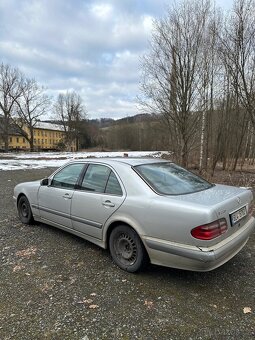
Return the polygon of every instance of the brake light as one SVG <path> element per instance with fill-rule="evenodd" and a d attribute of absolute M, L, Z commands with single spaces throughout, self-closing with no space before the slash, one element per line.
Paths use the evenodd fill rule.
<path fill-rule="evenodd" d="M 191 235 L 195 238 L 203 240 L 210 240 L 215 238 L 223 234 L 227 231 L 227 223 L 225 218 L 222 218 L 211 223 L 199 226 L 191 230 Z"/>

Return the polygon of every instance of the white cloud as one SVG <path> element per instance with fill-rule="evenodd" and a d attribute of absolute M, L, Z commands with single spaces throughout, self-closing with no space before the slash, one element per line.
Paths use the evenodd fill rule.
<path fill-rule="evenodd" d="M 110 0 L 106 1 L 78 0 L 53 0 L 0 0 L 0 46 L 2 61 L 18 67 L 30 77 L 34 77 L 43 85 L 47 87 L 49 93 L 55 96 L 61 91 L 73 89 L 79 92 L 83 97 L 92 117 L 102 117 L 108 115 L 115 117 L 125 116 L 137 113 L 134 100 L 138 93 L 139 73 L 139 59 L 146 49 L 153 18 L 163 7 L 163 0 Z"/>
<path fill-rule="evenodd" d="M 145 15 L 142 20 L 145 31 L 147 34 L 151 34 L 151 33 L 153 26 L 153 20 L 154 20 L 152 16 L 146 15 Z"/>
<path fill-rule="evenodd" d="M 103 3 L 99 3 L 101 4 L 96 4 L 92 5 L 91 10 L 92 13 L 97 17 L 104 20 L 109 19 L 112 13 L 113 9 L 111 5 L 109 4 Z"/>

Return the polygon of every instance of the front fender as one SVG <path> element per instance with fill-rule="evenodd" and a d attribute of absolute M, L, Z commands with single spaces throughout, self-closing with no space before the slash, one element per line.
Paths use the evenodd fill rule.
<path fill-rule="evenodd" d="M 30 204 L 32 211 L 33 215 L 38 215 L 38 209 L 37 209 L 33 207 L 37 207 L 38 203 L 38 191 L 40 186 L 40 182 L 38 181 L 34 182 L 28 182 L 19 184 L 15 186 L 14 190 L 14 194 L 13 198 L 15 203 L 16 209 L 17 207 L 18 200 L 21 195 L 25 195 L 27 198 Z"/>

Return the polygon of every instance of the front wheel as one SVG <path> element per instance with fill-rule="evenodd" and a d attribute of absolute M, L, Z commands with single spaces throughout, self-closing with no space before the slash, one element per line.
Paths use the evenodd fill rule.
<path fill-rule="evenodd" d="M 131 228 L 125 225 L 120 225 L 113 229 L 110 235 L 109 244 L 110 252 L 114 262 L 122 269 L 130 272 L 134 272 L 138 271 L 143 268 L 147 261 L 147 254 L 145 249 L 137 233 Z"/>
<path fill-rule="evenodd" d="M 18 212 L 21 222 L 25 224 L 32 224 L 34 221 L 33 216 L 29 202 L 26 196 L 21 196 L 18 202 Z"/>

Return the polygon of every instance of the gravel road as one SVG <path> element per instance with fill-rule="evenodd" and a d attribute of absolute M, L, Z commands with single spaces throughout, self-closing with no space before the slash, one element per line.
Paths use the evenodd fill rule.
<path fill-rule="evenodd" d="M 50 174 L 52 169 L 39 170 L 0 171 L 0 258 L 1 262 L 0 285 L 0 340 L 15 339 L 21 340 L 38 339 L 77 339 L 81 340 L 98 339 L 255 339 L 255 233 L 250 239 L 245 248 L 232 260 L 220 268 L 208 273 L 197 273 L 154 266 L 150 265 L 144 272 L 137 274 L 129 274 L 116 267 L 112 262 L 108 252 L 90 243 L 55 228 L 41 224 L 33 226 L 22 225 L 17 217 L 12 198 L 14 186 L 20 182 L 42 178 Z"/>

